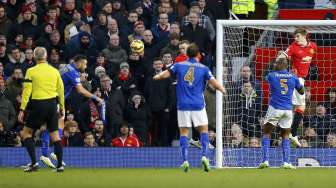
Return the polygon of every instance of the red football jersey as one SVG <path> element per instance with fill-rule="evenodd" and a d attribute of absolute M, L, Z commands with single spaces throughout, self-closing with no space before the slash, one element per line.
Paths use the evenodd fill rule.
<path fill-rule="evenodd" d="M 312 59 L 315 55 L 317 48 L 317 47 L 316 43 L 312 42 L 308 42 L 307 46 L 302 46 L 298 44 L 298 43 L 294 41 L 286 50 L 287 55 L 291 61 L 291 67 L 293 71 L 298 77 L 302 77 L 304 78 L 308 75 L 309 71 L 310 63 L 311 63 Z M 310 57 L 310 60 L 306 60 L 309 59 Z"/>
<path fill-rule="evenodd" d="M 140 144 L 138 139 L 134 137 L 130 136 L 125 139 L 127 140 L 124 140 L 120 137 L 118 137 L 112 140 L 112 146 L 115 147 L 140 147 Z"/>

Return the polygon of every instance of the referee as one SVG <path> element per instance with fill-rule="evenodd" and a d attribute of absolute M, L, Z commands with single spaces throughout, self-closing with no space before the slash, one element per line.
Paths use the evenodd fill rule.
<path fill-rule="evenodd" d="M 64 88 L 62 79 L 58 70 L 49 65 L 47 61 L 47 52 L 45 48 L 41 47 L 36 47 L 34 51 L 34 58 L 37 63 L 37 65 L 27 70 L 23 90 L 22 101 L 18 118 L 19 122 L 23 123 L 25 111 L 28 103 L 29 103 L 29 113 L 24 127 L 21 132 L 21 136 L 24 144 L 31 159 L 31 164 L 24 169 L 24 172 L 29 172 L 36 171 L 38 167 L 36 160 L 34 143 L 32 137 L 33 131 L 41 127 L 42 124 L 46 123 L 52 142 L 54 142 L 54 148 L 58 161 L 56 172 L 63 172 L 64 168 L 62 165 L 62 158 L 63 152 L 61 142 L 58 131 L 58 123 L 57 100 L 59 104 L 60 114 L 64 116 Z"/>

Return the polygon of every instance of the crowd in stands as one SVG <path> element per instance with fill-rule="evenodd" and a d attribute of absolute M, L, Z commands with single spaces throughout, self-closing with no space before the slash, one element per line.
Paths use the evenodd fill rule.
<path fill-rule="evenodd" d="M 246 0 L 248 7 L 237 7 L 241 0 L 224 1 L 216 0 L 1 0 L 0 5 L 0 146 L 22 146 L 18 133 L 23 126 L 16 121 L 21 101 L 22 86 L 26 70 L 35 65 L 32 52 L 36 46 L 43 46 L 48 50 L 48 63 L 58 69 L 71 61 L 75 55 L 81 54 L 87 56 L 88 66 L 86 72 L 81 73 L 81 82 L 84 87 L 106 101 L 106 121 L 101 121 L 99 104 L 92 100 L 83 97 L 74 91 L 66 101 L 66 114 L 62 142 L 64 146 L 82 146 L 91 147 L 102 146 L 125 147 L 156 146 L 170 146 L 173 140 L 178 138 L 175 86 L 176 80 L 172 79 L 153 81 L 152 76 L 168 68 L 173 64 L 187 60 L 186 49 L 190 43 L 195 43 L 199 46 L 201 53 L 198 60 L 213 69 L 215 49 L 215 28 L 217 19 L 230 19 L 229 8 L 241 19 L 254 18 L 257 4 L 263 4 L 268 7 L 268 12 L 273 13 L 278 7 L 277 0 L 252 1 Z M 263 119 L 262 94 L 260 83 L 254 79 L 250 66 L 246 65 L 242 67 L 241 78 L 235 85 L 236 93 L 236 123 L 229 128 L 230 132 L 224 142 L 234 147 L 259 147 Z M 306 118 L 303 123 L 302 143 L 308 147 L 319 146 L 320 140 L 332 147 L 336 147 L 336 132 L 325 127 L 335 126 L 336 91 L 332 88 L 328 93 L 329 99 L 327 103 L 317 104 Z M 205 91 L 210 130 L 210 143 L 215 146 L 215 91 L 209 87 Z M 132 50 L 129 45 L 135 40 L 141 40 L 144 45 L 144 51 L 139 53 Z M 279 7 L 287 5 L 289 1 L 279 0 Z M 40 129 L 35 134 L 35 142 L 39 143 Z M 331 8 L 335 1 L 326 1 Z M 307 121 L 317 124 L 306 126 Z M 266 13 L 264 19 L 273 18 Z"/>

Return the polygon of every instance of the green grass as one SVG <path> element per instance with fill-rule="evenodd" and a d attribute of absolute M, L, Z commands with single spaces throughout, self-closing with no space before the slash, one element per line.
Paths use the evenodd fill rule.
<path fill-rule="evenodd" d="M 162 187 L 169 188 L 185 188 L 189 187 L 198 188 L 208 187 L 215 188 L 233 188 L 237 187 L 242 188 L 274 188 L 278 187 L 309 188 L 335 187 L 336 177 L 336 169 L 318 168 L 306 168 L 293 170 L 275 169 L 229 169 L 213 170 L 208 173 L 202 171 L 194 168 L 188 173 L 184 173 L 179 169 L 87 169 L 89 168 L 81 169 L 67 168 L 64 173 L 54 173 L 49 169 L 41 169 L 37 172 L 31 173 L 24 173 L 20 168 L 0 168 L 0 188 L 64 188 L 69 187 L 74 188 L 78 187 L 83 188 L 101 188 L 105 187 L 114 188 L 121 188 L 125 187 L 136 188 L 148 188 L 153 187 L 158 188 Z"/>

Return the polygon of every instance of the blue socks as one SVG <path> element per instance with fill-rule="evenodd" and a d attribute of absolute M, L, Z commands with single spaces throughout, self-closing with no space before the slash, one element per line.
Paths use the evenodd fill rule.
<path fill-rule="evenodd" d="M 47 130 L 45 130 L 41 132 L 41 140 L 42 144 L 41 149 L 42 156 L 47 157 L 49 157 L 49 147 L 50 139 L 49 134 Z"/>
<path fill-rule="evenodd" d="M 283 162 L 289 163 L 290 161 L 290 142 L 288 138 L 287 139 L 283 139 L 282 141 L 283 157 Z"/>
<path fill-rule="evenodd" d="M 183 162 L 186 161 L 187 161 L 188 149 L 188 137 L 186 136 L 180 136 L 180 142 L 181 154 Z"/>
<path fill-rule="evenodd" d="M 201 133 L 200 138 L 202 149 L 202 156 L 206 156 L 204 157 L 208 158 L 208 151 L 209 141 L 209 137 L 208 133 Z"/>
<path fill-rule="evenodd" d="M 41 140 L 42 144 L 41 149 L 42 156 L 47 157 L 49 157 L 49 149 L 50 139 L 48 130 L 45 130 L 41 132 Z M 62 129 L 60 129 L 58 130 L 60 138 L 62 138 Z"/>
<path fill-rule="evenodd" d="M 270 138 L 264 136 L 262 140 L 262 144 L 263 156 L 263 162 L 268 161 L 269 161 L 269 154 L 270 142 Z"/>

